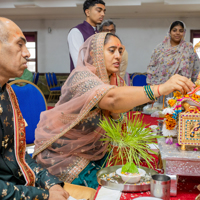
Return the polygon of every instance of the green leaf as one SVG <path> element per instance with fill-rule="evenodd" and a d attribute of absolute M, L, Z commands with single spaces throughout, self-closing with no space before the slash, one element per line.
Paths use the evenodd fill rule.
<path fill-rule="evenodd" d="M 133 163 L 128 162 L 128 163 L 125 164 L 122 168 L 122 172 L 123 172 L 126 173 L 124 172 L 131 173 L 135 173 L 139 174 L 139 172 L 137 166 Z"/>

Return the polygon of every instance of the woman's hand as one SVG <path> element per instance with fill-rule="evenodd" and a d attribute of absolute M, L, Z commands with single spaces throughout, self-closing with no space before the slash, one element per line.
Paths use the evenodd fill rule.
<path fill-rule="evenodd" d="M 112 113 L 111 111 L 110 115 L 112 119 L 116 120 L 120 118 L 122 116 L 118 113 Z"/>
<path fill-rule="evenodd" d="M 159 93 L 162 95 L 167 95 L 174 91 L 179 91 L 183 94 L 187 93 L 193 90 L 195 86 L 195 85 L 192 81 L 185 77 L 177 74 L 175 75 L 173 75 L 168 81 L 161 85 L 160 85 L 159 89 Z"/>

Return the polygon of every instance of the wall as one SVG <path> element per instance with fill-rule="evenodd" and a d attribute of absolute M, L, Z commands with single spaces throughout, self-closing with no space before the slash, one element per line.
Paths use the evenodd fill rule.
<path fill-rule="evenodd" d="M 200 24 L 199 22 L 200 18 L 162 18 L 158 19 L 113 19 L 116 24 L 117 28 L 117 34 L 121 39 L 127 50 L 129 54 L 129 62 L 127 70 L 129 73 L 138 72 L 146 72 L 146 69 L 150 60 L 150 58 L 154 48 L 161 42 L 162 42 L 166 34 L 171 23 L 175 20 L 180 20 L 184 21 L 187 26 L 187 30 L 186 39 L 188 42 L 190 39 L 190 29 L 200 29 Z M 75 26 L 83 21 L 82 19 L 78 20 L 31 20 L 15 21 L 20 27 L 24 31 L 38 31 L 38 72 L 49 72 L 66 73 L 70 72 L 69 59 L 67 41 L 67 35 L 71 27 Z M 51 27 L 52 31 L 51 33 L 48 33 L 48 27 Z"/>

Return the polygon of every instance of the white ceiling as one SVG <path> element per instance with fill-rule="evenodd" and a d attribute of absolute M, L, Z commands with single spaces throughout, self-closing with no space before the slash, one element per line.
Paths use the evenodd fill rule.
<path fill-rule="evenodd" d="M 104 0 L 106 4 L 106 8 L 107 10 L 106 14 L 106 18 L 134 18 L 157 17 L 193 17 L 200 16 L 200 0 Z M 82 7 L 84 0 L 0 0 L 0 15 L 12 19 L 67 19 L 79 19 L 84 17 Z"/>

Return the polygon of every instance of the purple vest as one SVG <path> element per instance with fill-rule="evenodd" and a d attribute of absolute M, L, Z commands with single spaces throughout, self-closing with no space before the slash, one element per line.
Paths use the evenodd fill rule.
<path fill-rule="evenodd" d="M 84 42 L 91 36 L 94 34 L 95 34 L 95 30 L 94 29 L 88 22 L 84 21 L 83 23 L 78 25 L 75 27 L 73 28 L 77 28 L 82 34 L 84 39 Z M 70 73 L 74 68 L 74 66 L 73 61 L 71 57 L 71 54 L 70 57 Z M 97 30 L 96 32 L 98 32 Z"/>

